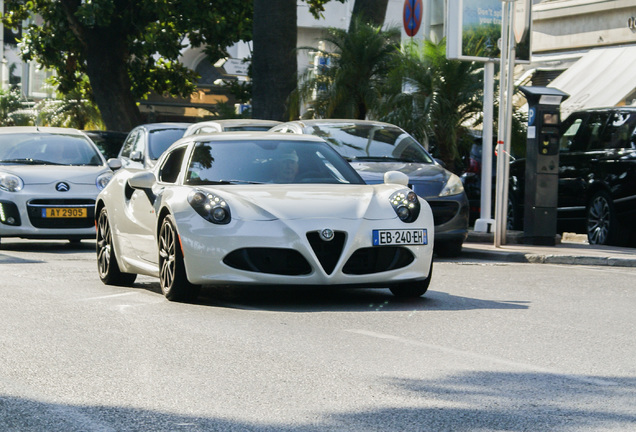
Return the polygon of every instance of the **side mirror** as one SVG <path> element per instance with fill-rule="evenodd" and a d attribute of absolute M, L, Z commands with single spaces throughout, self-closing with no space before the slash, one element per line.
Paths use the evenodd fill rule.
<path fill-rule="evenodd" d="M 130 155 L 130 159 L 134 161 L 141 162 L 143 161 L 143 155 L 141 151 L 132 151 Z"/>
<path fill-rule="evenodd" d="M 116 158 L 109 158 L 107 162 L 108 166 L 114 171 L 121 169 L 122 165 L 122 163 L 120 159 Z"/>
<path fill-rule="evenodd" d="M 409 178 L 406 174 L 398 171 L 389 171 L 384 174 L 384 184 L 398 184 L 404 186 L 408 186 Z"/>
<path fill-rule="evenodd" d="M 153 173 L 148 171 L 143 171 L 145 172 L 140 172 L 135 174 L 129 178 L 128 182 L 131 187 L 135 189 L 140 189 L 147 190 L 152 188 L 156 181 L 156 179 Z"/>

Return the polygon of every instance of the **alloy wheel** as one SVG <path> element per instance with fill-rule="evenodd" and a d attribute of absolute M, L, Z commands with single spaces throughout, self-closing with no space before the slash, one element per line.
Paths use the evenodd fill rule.
<path fill-rule="evenodd" d="M 607 244 L 609 233 L 611 226 L 611 213 L 610 204 L 604 196 L 600 195 L 593 199 L 589 206 L 588 213 L 587 223 L 588 239 L 591 244 Z"/>
<path fill-rule="evenodd" d="M 161 285 L 164 290 L 170 290 L 174 283 L 176 264 L 175 256 L 176 242 L 175 234 L 170 224 L 166 222 L 164 222 L 161 228 L 160 237 L 159 260 L 160 258 L 160 277 Z"/>

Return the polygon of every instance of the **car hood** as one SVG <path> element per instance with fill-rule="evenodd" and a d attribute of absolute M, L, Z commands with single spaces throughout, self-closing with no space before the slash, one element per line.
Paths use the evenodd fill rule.
<path fill-rule="evenodd" d="M 350 164 L 361 176 L 368 184 L 375 184 L 383 182 L 384 173 L 391 170 L 403 172 L 409 176 L 409 183 L 418 195 L 423 197 L 434 196 L 438 196 L 450 177 L 451 173 L 439 165 L 435 164 L 412 163 L 400 162 L 354 162 Z"/>
<path fill-rule="evenodd" d="M 336 218 L 347 219 L 393 219 L 397 217 L 389 203 L 389 198 L 392 193 L 402 188 L 398 186 L 378 185 L 371 186 L 365 185 L 322 185 L 305 184 L 301 185 L 258 185 L 252 186 L 236 185 L 220 188 L 200 188 L 220 196 L 229 203 L 233 217 L 245 220 L 265 220 L 282 219 L 286 220 L 314 218 L 319 219 L 332 219 Z"/>
<path fill-rule="evenodd" d="M 29 185 L 46 184 L 58 181 L 65 181 L 77 184 L 95 184 L 96 178 L 99 174 L 110 171 L 107 166 L 72 166 L 50 165 L 0 165 L 0 170 L 20 177 L 24 183 Z"/>

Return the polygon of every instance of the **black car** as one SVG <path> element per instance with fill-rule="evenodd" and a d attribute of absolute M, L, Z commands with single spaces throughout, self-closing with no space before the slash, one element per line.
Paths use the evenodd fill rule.
<path fill-rule="evenodd" d="M 149 168 L 153 166 L 164 151 L 174 142 L 183 137 L 185 131 L 190 124 L 188 123 L 162 122 L 164 123 L 152 123 L 139 125 L 130 131 L 118 156 L 121 160 L 124 168 Z"/>
<path fill-rule="evenodd" d="M 612 245 L 636 245 L 636 232 L 633 221 L 636 211 L 636 107 L 614 107 L 575 111 L 560 124 L 559 178 L 558 187 L 557 232 L 587 233 L 589 244 Z M 523 209 L 525 185 L 525 159 L 518 159 L 510 163 L 510 170 L 508 228 L 523 229 Z M 480 189 L 479 182 L 480 176 L 466 172 L 462 177 L 470 202 L 478 204 Z"/>

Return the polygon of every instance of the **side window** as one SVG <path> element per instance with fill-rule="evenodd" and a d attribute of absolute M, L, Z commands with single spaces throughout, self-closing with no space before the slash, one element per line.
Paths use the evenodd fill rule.
<path fill-rule="evenodd" d="M 603 137 L 604 129 L 610 113 L 593 113 L 590 117 L 585 129 L 585 133 L 587 140 L 587 146 L 581 150 L 598 150 L 604 148 Z"/>
<path fill-rule="evenodd" d="M 603 143 L 605 144 L 605 148 L 610 149 L 632 148 L 633 140 L 633 134 L 636 124 L 636 114 L 625 112 L 615 112 L 612 113 L 608 124 L 603 134 Z"/>
<path fill-rule="evenodd" d="M 131 152 L 134 151 L 135 145 L 138 139 L 140 132 L 139 130 L 134 130 L 129 135 L 123 145 L 121 151 L 120 156 L 125 157 L 130 157 Z"/>
<path fill-rule="evenodd" d="M 166 158 L 159 171 L 159 181 L 167 183 L 175 183 L 177 180 L 185 153 L 186 149 L 185 146 L 174 149 Z"/>
<path fill-rule="evenodd" d="M 583 123 L 583 119 L 581 116 L 577 116 L 573 113 L 561 126 L 564 131 L 560 139 L 560 152 L 567 152 L 574 151 L 574 144 L 578 136 L 580 136 L 581 126 Z"/>

